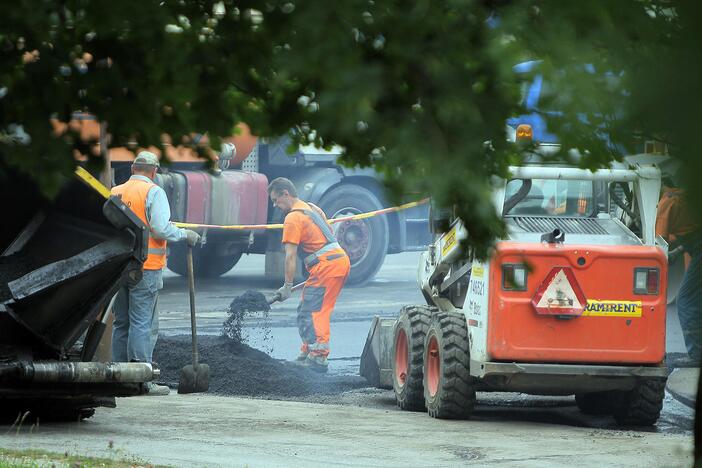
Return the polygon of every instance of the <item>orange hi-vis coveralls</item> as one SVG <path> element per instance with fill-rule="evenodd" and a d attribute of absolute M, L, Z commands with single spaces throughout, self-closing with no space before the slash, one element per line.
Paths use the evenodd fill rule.
<path fill-rule="evenodd" d="M 302 352 L 325 357 L 329 354 L 330 320 L 333 308 L 350 271 L 350 262 L 346 253 L 337 242 L 322 210 L 314 205 L 301 201 L 297 201 L 285 218 L 282 239 L 283 243 L 297 244 L 304 254 L 303 259 L 309 274 L 302 291 L 302 297 L 298 309 L 297 319 L 300 336 L 303 342 Z"/>

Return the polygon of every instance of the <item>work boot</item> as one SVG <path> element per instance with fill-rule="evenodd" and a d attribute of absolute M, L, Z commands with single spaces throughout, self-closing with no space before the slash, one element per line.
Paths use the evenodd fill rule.
<path fill-rule="evenodd" d="M 327 356 L 309 354 L 304 362 L 305 367 L 307 367 L 316 372 L 321 373 L 326 373 L 328 370 Z"/>
<path fill-rule="evenodd" d="M 147 391 L 145 395 L 152 396 L 162 396 L 169 395 L 170 391 L 170 388 L 166 386 L 156 384 L 152 382 L 146 382 L 145 385 Z"/>
<path fill-rule="evenodd" d="M 299 352 L 301 353 L 297 356 L 296 361 L 301 362 L 307 361 L 306 360 L 309 354 L 306 352 Z"/>

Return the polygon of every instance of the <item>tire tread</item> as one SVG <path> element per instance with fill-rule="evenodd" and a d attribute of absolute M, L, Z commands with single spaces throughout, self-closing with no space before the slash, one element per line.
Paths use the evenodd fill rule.
<path fill-rule="evenodd" d="M 467 419 L 473 411 L 476 398 L 474 378 L 470 374 L 470 351 L 467 324 L 464 314 L 442 312 L 434 315 L 430 328 L 436 335 L 439 342 L 441 361 L 441 375 L 438 391 L 433 401 L 425 389 L 425 399 L 428 412 L 433 417 L 443 419 Z M 425 351 L 429 341 L 425 339 Z"/>
<path fill-rule="evenodd" d="M 614 416 L 618 424 L 628 426 L 650 426 L 655 424 L 659 418 L 662 409 L 665 392 L 666 379 L 644 379 L 639 381 L 635 388 L 627 392 L 623 392 L 619 397 L 617 405 L 614 411 Z"/>
<path fill-rule="evenodd" d="M 400 389 L 395 381 L 393 368 L 393 387 L 398 407 L 408 411 L 425 411 L 424 401 L 423 368 L 424 339 L 430 324 L 432 315 L 436 312 L 436 308 L 422 305 L 404 306 L 399 315 L 397 326 L 402 326 L 406 321 L 410 332 L 408 336 L 409 359 L 408 364 L 408 374 L 404 389 Z M 395 362 L 393 354 L 393 363 Z"/>

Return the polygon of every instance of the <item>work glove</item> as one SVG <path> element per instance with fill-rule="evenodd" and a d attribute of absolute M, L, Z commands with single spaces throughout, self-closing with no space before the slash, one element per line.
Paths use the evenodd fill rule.
<path fill-rule="evenodd" d="M 275 297 L 281 302 L 287 299 L 291 296 L 292 290 L 292 283 L 285 282 L 283 286 L 277 290 Z"/>
<path fill-rule="evenodd" d="M 196 232 L 192 230 L 185 229 L 184 232 L 188 245 L 193 246 L 195 246 L 199 241 L 200 243 L 201 236 Z"/>

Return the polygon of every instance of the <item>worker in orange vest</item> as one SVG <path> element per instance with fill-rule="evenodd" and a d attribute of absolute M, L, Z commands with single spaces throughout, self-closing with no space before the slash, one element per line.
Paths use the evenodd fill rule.
<path fill-rule="evenodd" d="M 295 186 L 290 180 L 281 177 L 273 180 L 267 189 L 273 205 L 286 214 L 284 222 L 282 240 L 285 250 L 285 283 L 276 293 L 279 300 L 283 301 L 290 297 L 293 279 L 296 271 L 298 251 L 302 253 L 305 266 L 310 274 L 303 288 L 301 301 L 298 307 L 297 323 L 302 343 L 301 352 L 297 359 L 302 364 L 318 372 L 326 372 L 328 368 L 327 358 L 329 354 L 330 320 L 335 304 L 350 271 L 350 262 L 346 253 L 337 241 L 323 211 L 313 204 L 304 202 L 298 198 Z"/>
<path fill-rule="evenodd" d="M 167 241 L 175 241 L 186 240 L 193 247 L 201 238 L 196 232 L 175 227 L 170 221 L 170 207 L 164 190 L 153 182 L 159 166 L 158 158 L 152 152 L 142 151 L 136 156 L 131 168 L 132 175 L 127 182 L 112 188 L 112 194 L 117 196 L 149 227 L 148 255 L 143 265 L 143 276 L 137 285 L 124 286 L 119 290 L 113 306 L 114 316 L 112 343 L 112 360 L 119 362 L 137 361 L 151 363 L 153 352 L 158 334 L 158 316 L 156 307 L 158 292 L 163 286 L 162 275 L 163 269 L 166 265 Z M 170 393 L 168 387 L 149 384 L 148 393 L 154 395 L 162 395 Z"/>

